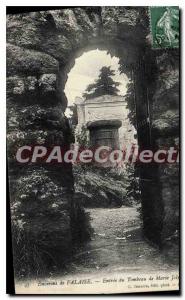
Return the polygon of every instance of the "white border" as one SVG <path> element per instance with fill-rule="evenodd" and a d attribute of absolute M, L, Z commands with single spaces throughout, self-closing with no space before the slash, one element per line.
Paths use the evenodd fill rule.
<path fill-rule="evenodd" d="M 2 0 L 3 5 L 10 6 L 25 6 L 25 3 L 27 7 L 28 6 L 179 6 L 183 7 L 183 1 L 163 0 L 161 3 L 161 0 L 151 0 L 143 1 L 131 0 L 127 0 L 126 2 L 119 0 L 97 0 L 92 3 L 92 1 L 84 0 L 78 0 L 80 1 L 73 0 L 69 0 L 65 1 L 66 3 L 63 2 L 59 0 L 38 0 L 40 1 L 32 0 L 27 0 L 26 2 L 22 0 L 16 1 L 16 2 L 12 0 L 5 0 L 7 1 Z"/>
<path fill-rule="evenodd" d="M 179 6 L 183 10 L 185 5 L 183 0 L 178 1 L 156 0 L 145 1 L 129 0 L 125 1 L 115 0 L 96 0 L 92 5 L 92 1 L 82 0 L 77 1 L 73 0 L 62 1 L 56 0 L 30 0 L 24 1 L 16 0 L 18 1 L 9 0 L 5 1 L 1 0 L 0 9 L 0 56 L 1 61 L 0 80 L 0 90 L 1 94 L 0 103 L 0 140 L 1 144 L 0 153 L 0 181 L 1 185 L 0 194 L 0 240 L 1 244 L 0 249 L 0 295 L 1 299 L 7 299 L 6 290 L 5 250 L 5 245 L 6 237 L 5 233 L 6 219 L 6 207 L 5 203 L 6 195 L 6 184 L 5 177 L 6 163 L 5 159 L 6 155 L 5 141 L 6 131 L 6 94 L 5 90 L 6 86 L 6 77 L 5 66 L 6 62 L 5 57 L 5 39 L 6 31 L 5 27 L 6 17 L 6 6 L 76 6 L 124 6 L 122 5 L 131 6 Z M 185 114 L 183 102 L 184 88 L 183 90 L 184 84 L 183 72 L 184 70 L 184 56 L 181 59 L 181 64 L 183 64 L 181 73 L 182 79 L 181 87 L 182 91 L 181 100 L 181 116 L 184 116 Z M 183 175 L 183 179 L 181 183 L 182 187 L 182 195 L 181 208 L 183 208 L 182 216 L 185 215 L 183 200 L 184 190 L 183 185 L 185 184 Z M 182 126 L 182 137 L 181 141 L 185 140 L 185 123 L 183 119 Z M 181 26 L 183 30 L 183 14 L 181 11 Z M 182 32 L 182 49 L 184 45 L 184 32 Z M 130 299 L 135 298 L 135 296 L 124 296 L 124 298 Z M 184 176 L 184 164 L 182 158 L 182 173 Z M 184 288 L 184 276 L 182 276 L 182 288 Z M 184 241 L 184 235 L 183 231 L 184 229 L 182 223 L 182 236 Z M 182 259 L 182 268 L 184 271 L 184 264 Z M 24 296 L 20 297 L 16 296 L 21 299 L 27 298 Z M 163 299 L 164 296 L 159 296 L 158 299 Z M 184 146 L 182 149 L 184 155 Z M 40 299 L 37 295 L 35 298 Z M 69 297 L 63 297 L 64 298 L 69 299 Z M 184 242 L 183 243 L 183 250 L 184 248 Z M 71 298 L 75 298 L 72 295 Z M 114 296 L 110 297 L 114 299 Z M 96 296 L 99 298 L 101 296 Z"/>

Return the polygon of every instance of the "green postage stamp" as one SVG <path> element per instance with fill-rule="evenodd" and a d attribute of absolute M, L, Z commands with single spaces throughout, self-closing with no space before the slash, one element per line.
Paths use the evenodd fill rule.
<path fill-rule="evenodd" d="M 153 48 L 159 49 L 162 48 L 178 48 L 179 46 L 179 7 L 175 6 L 165 7 L 160 6 L 162 7 L 150 7 L 150 22 L 152 38 Z"/>

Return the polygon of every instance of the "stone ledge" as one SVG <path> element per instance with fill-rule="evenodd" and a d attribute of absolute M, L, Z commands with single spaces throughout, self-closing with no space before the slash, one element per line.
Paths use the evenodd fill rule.
<path fill-rule="evenodd" d="M 101 128 L 106 127 L 117 128 L 121 127 L 122 123 L 120 120 L 99 120 L 95 121 L 89 122 L 87 124 L 87 128 L 89 129 L 103 127 Z"/>
<path fill-rule="evenodd" d="M 156 135 L 157 133 L 158 137 L 162 135 L 163 136 L 167 136 L 171 134 L 175 134 L 178 133 L 179 129 L 179 111 L 175 110 L 169 110 L 160 115 L 160 116 L 158 119 L 153 121 L 152 126 L 152 132 Z"/>
<path fill-rule="evenodd" d="M 28 76 L 31 75 L 35 76 L 38 75 L 52 73 L 57 73 L 58 71 L 59 65 L 57 60 L 56 60 L 51 56 L 47 54 L 40 52 L 32 50 L 28 50 L 22 47 L 19 47 L 12 44 L 7 44 L 7 72 L 9 76 L 18 75 L 20 74 Z"/>

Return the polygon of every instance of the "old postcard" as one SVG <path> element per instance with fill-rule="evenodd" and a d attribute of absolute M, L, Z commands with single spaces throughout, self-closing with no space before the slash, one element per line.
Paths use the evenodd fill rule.
<path fill-rule="evenodd" d="M 16 294 L 104 294 L 179 291 L 179 89 L 179 8 L 175 6 L 136 7 L 132 6 L 104 7 L 81 7 L 42 8 L 34 7 L 7 7 L 7 142 L 9 183 L 10 231 L 12 246 L 9 246 L 8 253 L 13 253 L 14 285 Z"/>

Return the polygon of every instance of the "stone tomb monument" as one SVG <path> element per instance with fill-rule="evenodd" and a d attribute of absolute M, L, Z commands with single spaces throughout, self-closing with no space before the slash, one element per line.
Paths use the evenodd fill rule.
<path fill-rule="evenodd" d="M 78 97 L 76 98 L 75 103 L 77 105 L 78 123 L 76 130 L 79 133 L 84 125 L 86 126 L 89 131 L 90 146 L 109 146 L 115 149 L 121 148 L 130 144 L 136 144 L 137 142 L 135 137 L 136 135 L 136 131 L 134 127 L 130 122 L 128 116 L 128 110 L 126 107 L 126 102 L 124 96 L 103 95 L 95 98 L 84 100 Z"/>

